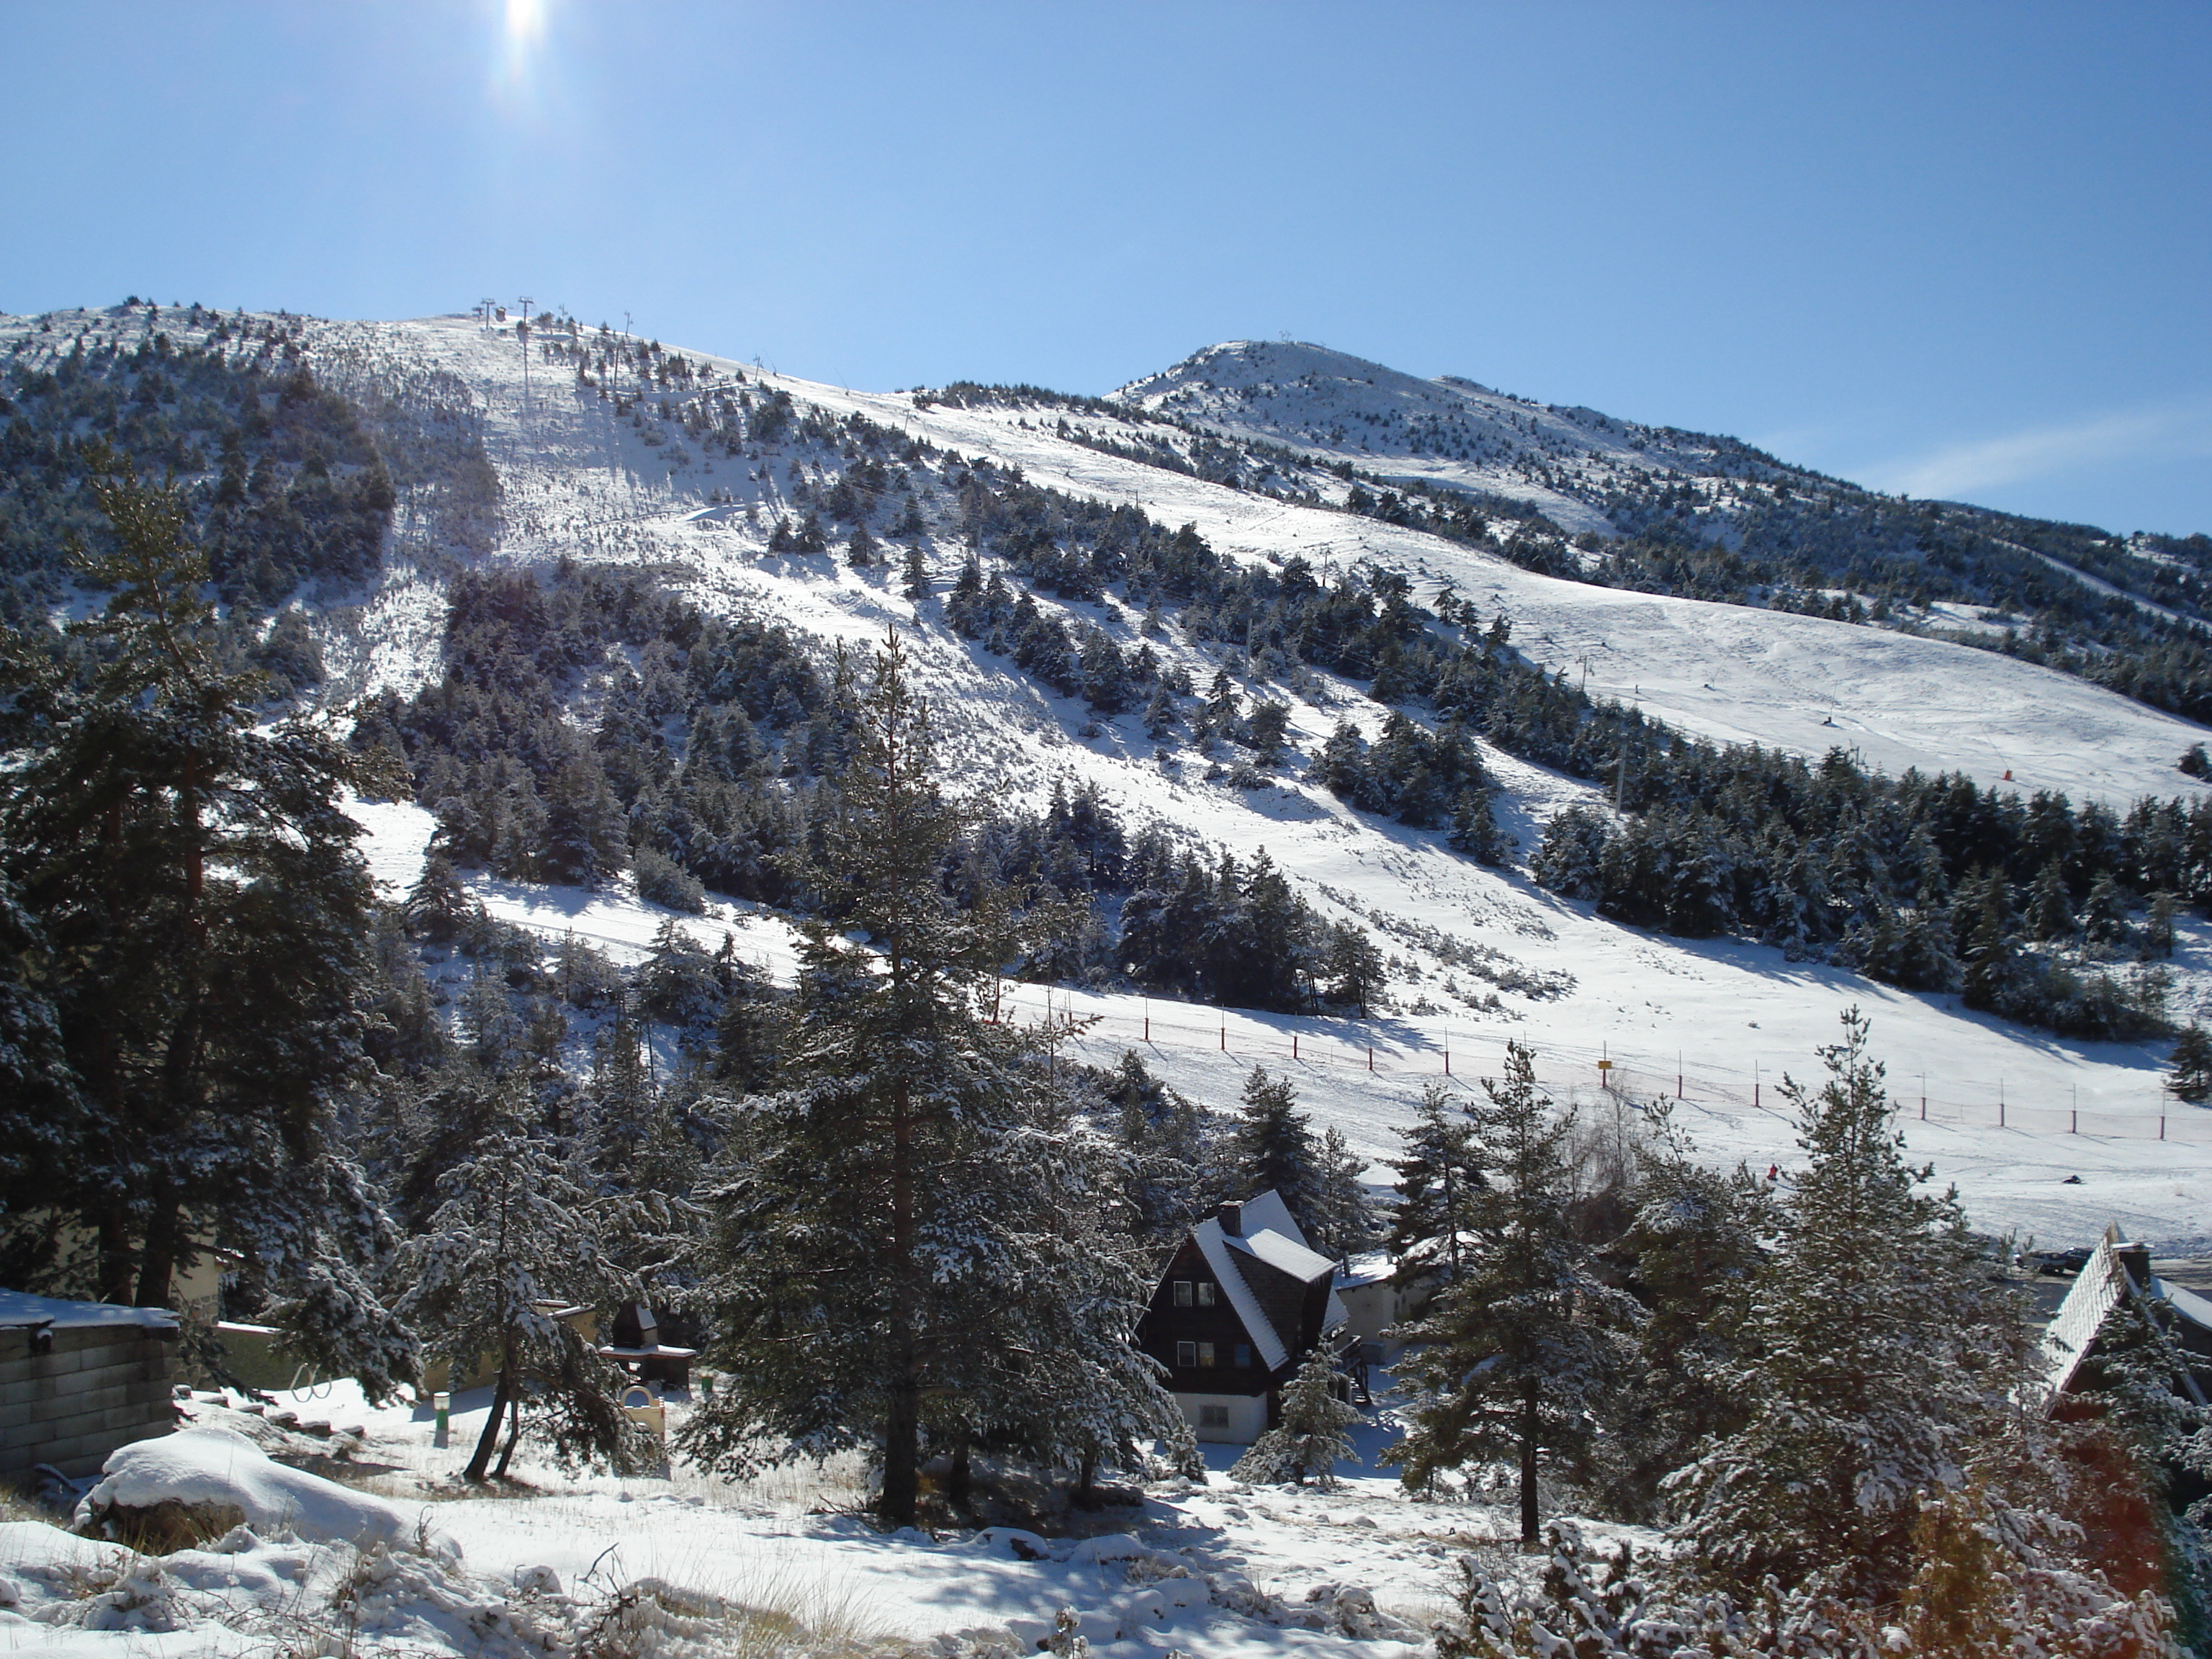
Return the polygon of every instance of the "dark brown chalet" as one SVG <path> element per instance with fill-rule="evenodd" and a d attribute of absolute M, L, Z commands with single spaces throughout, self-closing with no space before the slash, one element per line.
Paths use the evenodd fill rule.
<path fill-rule="evenodd" d="M 1335 1263 L 1310 1249 L 1283 1200 L 1272 1189 L 1240 1205 L 1230 1203 L 1189 1231 L 1171 1255 L 1137 1332 L 1140 1348 L 1169 1368 L 1169 1385 L 1200 1441 L 1249 1443 L 1279 1417 L 1279 1391 L 1316 1342 L 1345 1323 L 1345 1313 L 1332 1288 Z"/>

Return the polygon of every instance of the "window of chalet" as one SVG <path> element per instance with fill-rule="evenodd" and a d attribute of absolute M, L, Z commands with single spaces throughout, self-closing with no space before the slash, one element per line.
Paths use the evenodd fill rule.
<path fill-rule="evenodd" d="M 1179 1279 L 1173 1282 L 1174 1305 L 1181 1309 L 1194 1306 L 1194 1286 L 1192 1281 Z"/>
<path fill-rule="evenodd" d="M 1211 1368 L 1216 1364 L 1215 1346 L 1212 1342 L 1201 1341 L 1196 1345 L 1198 1351 L 1198 1364 L 1200 1368 Z"/>
<path fill-rule="evenodd" d="M 1252 1350 L 1249 1344 L 1237 1344 L 1235 1350 L 1235 1364 L 1240 1368 L 1249 1368 L 1252 1364 Z"/>
<path fill-rule="evenodd" d="M 1217 1287 L 1214 1282 L 1208 1280 L 1197 1281 L 1195 1287 L 1197 1305 L 1203 1307 L 1211 1307 L 1216 1305 Z"/>
<path fill-rule="evenodd" d="M 1197 1343 L 1191 1341 L 1177 1341 L 1176 1345 L 1176 1364 L 1178 1368 L 1189 1369 L 1195 1368 L 1197 1364 Z"/>
<path fill-rule="evenodd" d="M 1211 1429 L 1225 1429 L 1229 1427 L 1229 1407 L 1220 1405 L 1200 1405 L 1199 1427 Z"/>

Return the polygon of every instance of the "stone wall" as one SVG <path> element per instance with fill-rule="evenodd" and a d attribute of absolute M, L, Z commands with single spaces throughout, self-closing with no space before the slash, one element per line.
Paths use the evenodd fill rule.
<path fill-rule="evenodd" d="M 172 1361 L 176 1330 L 119 1323 L 52 1329 L 50 1353 L 30 1353 L 30 1333 L 19 1328 L 0 1330 L 0 1486 L 26 1488 L 35 1485 L 34 1466 L 49 1463 L 73 1478 L 97 1473 L 109 1453 L 125 1443 L 168 1432 L 175 1425 L 172 1399 Z"/>

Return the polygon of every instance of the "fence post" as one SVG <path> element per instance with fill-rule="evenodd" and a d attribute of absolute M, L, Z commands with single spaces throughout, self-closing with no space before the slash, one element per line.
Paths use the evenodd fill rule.
<path fill-rule="evenodd" d="M 1295 1061 L 1298 1057 L 1298 1040 L 1297 1033 L 1293 1032 L 1292 1036 L 1292 1057 Z"/>
<path fill-rule="evenodd" d="M 1221 1024 L 1219 1044 L 1222 1051 L 1225 1052 L 1226 1043 L 1225 1020 Z"/>
<path fill-rule="evenodd" d="M 1371 1043 L 1367 1047 L 1367 1069 L 1371 1072 L 1374 1068 L 1374 1051 Z"/>
<path fill-rule="evenodd" d="M 2078 1133 L 2078 1107 L 2069 1109 L 2069 1134 Z"/>
<path fill-rule="evenodd" d="M 1449 1078 L 1451 1074 L 1449 1049 L 1447 1042 L 1443 1049 L 1443 1068 L 1444 1075 Z"/>
<path fill-rule="evenodd" d="M 2162 1111 L 2159 1119 L 2159 1139 L 2161 1142 L 2165 1139 L 2166 1119 L 2166 1115 Z"/>

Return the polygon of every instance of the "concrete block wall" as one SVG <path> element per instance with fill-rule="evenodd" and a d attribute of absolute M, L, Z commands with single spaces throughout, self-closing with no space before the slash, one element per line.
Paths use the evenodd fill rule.
<path fill-rule="evenodd" d="M 34 1466 L 49 1463 L 71 1477 L 96 1474 L 108 1455 L 123 1444 L 170 1431 L 174 1425 L 171 1361 L 177 1334 L 130 1324 L 54 1328 L 51 1353 L 30 1354 L 27 1333 L 16 1329 L 0 1331 L 0 1485 L 24 1489 L 35 1484 Z"/>

